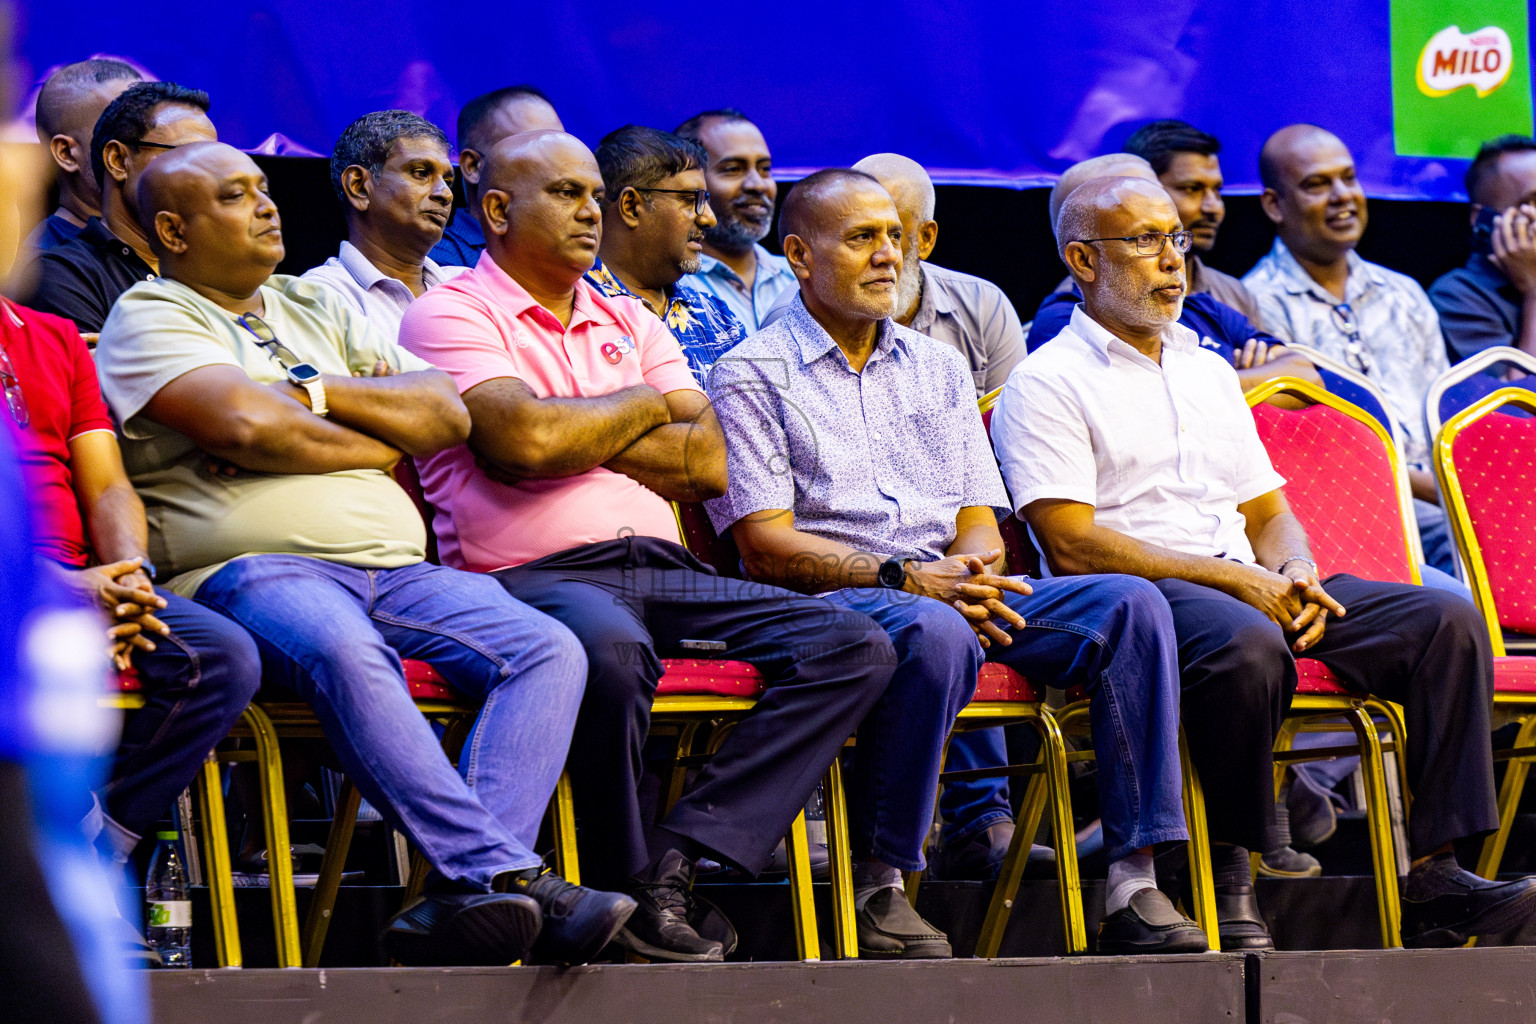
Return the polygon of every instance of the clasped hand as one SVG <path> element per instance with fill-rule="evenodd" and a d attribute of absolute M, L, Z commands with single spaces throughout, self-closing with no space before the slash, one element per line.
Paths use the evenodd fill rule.
<path fill-rule="evenodd" d="M 155 593 L 153 586 L 141 569 L 142 558 L 135 558 L 79 570 L 69 573 L 71 582 L 80 593 L 105 611 L 111 623 L 108 633 L 114 667 L 121 672 L 129 667 L 132 650 L 154 651 L 156 646 L 148 634 L 168 636 L 171 630 L 152 613 L 167 606 L 166 601 Z"/>
<path fill-rule="evenodd" d="M 1018 630 L 1026 627 L 1025 619 L 1005 603 L 1004 592 L 1029 595 L 1033 590 L 1022 580 L 991 573 L 987 567 L 1002 557 L 1002 551 L 995 550 L 982 555 L 957 555 L 935 561 L 909 564 L 907 589 L 914 593 L 948 602 L 964 616 L 985 649 L 994 641 L 1004 647 L 1012 643 L 1012 637 L 998 624 L 998 620 Z"/>
<path fill-rule="evenodd" d="M 1289 564 L 1285 573 L 1272 572 L 1256 565 L 1243 566 L 1243 579 L 1235 596 L 1259 610 L 1289 634 L 1298 634 L 1290 648 L 1298 654 L 1314 646 L 1323 635 L 1328 615 L 1345 616 L 1345 608 L 1324 590 L 1317 578 L 1298 560 Z"/>

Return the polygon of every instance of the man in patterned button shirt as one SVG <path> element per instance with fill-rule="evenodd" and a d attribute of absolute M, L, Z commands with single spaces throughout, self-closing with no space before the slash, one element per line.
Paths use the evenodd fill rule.
<path fill-rule="evenodd" d="M 801 290 L 789 312 L 733 350 L 710 374 L 710 395 L 727 441 L 728 490 L 706 505 L 717 530 L 731 529 L 750 575 L 871 616 L 891 637 L 898 661 L 887 695 L 862 726 L 850 798 L 860 955 L 913 956 L 943 938 L 911 909 L 900 889 L 900 871 L 921 870 L 942 748 L 955 716 L 975 692 L 977 671 L 989 656 L 1028 673 L 1032 682 L 1090 689 L 1093 743 L 1097 752 L 1109 879 L 1098 952 L 1201 952 L 1206 936 L 1154 887 L 1152 846 L 1185 838 L 1177 746 L 1177 655 L 1167 606 L 1150 583 L 1125 576 L 1030 581 L 1006 575 L 997 518 L 1009 503 L 976 406 L 969 364 L 955 349 L 893 321 L 901 262 L 901 221 L 891 197 L 873 176 L 855 170 L 825 170 L 800 181 L 785 202 L 779 232 Z M 902 757 L 870 757 L 867 739 L 882 739 Z"/>
<path fill-rule="evenodd" d="M 746 329 L 721 299 L 678 282 L 684 275 L 698 273 L 704 232 L 716 224 L 702 170 L 707 157 L 699 143 L 651 128 L 629 125 L 606 135 L 595 152 L 605 189 L 603 234 L 597 262 L 585 278 L 606 296 L 632 296 L 664 321 L 682 347 L 691 370 L 702 386 L 712 364 L 746 336 Z"/>

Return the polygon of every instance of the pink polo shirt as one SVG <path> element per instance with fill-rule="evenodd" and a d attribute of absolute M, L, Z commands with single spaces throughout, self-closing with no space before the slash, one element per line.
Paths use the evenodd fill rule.
<path fill-rule="evenodd" d="M 493 378 L 518 378 L 539 397 L 596 397 L 644 383 L 664 392 L 699 389 L 680 346 L 660 320 L 633 297 L 606 297 L 584 280 L 577 281 L 571 325 L 565 328 L 485 253 L 474 268 L 431 289 L 410 304 L 400 326 L 399 344 L 452 375 L 461 394 Z M 511 487 L 493 481 L 477 468 L 467 445 L 461 445 L 430 456 L 418 464 L 425 494 L 438 512 L 434 523 L 443 564 L 481 572 L 519 565 L 562 550 L 632 534 L 679 541 L 674 511 L 665 499 L 625 475 L 599 467 L 569 478 L 525 481 Z"/>

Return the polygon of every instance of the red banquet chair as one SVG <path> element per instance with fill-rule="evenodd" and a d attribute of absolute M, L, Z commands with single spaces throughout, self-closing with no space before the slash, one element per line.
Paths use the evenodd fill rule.
<path fill-rule="evenodd" d="M 1070 953 L 1079 953 L 1087 948 L 1066 763 L 1094 759 L 1093 750 L 1067 752 L 1062 734 L 1067 731 L 1086 731 L 1090 702 L 1077 690 L 1067 692 L 1068 705 L 1053 712 L 1046 705 L 1046 693 L 1006 666 L 987 662 L 980 675 L 977 695 L 958 717 L 955 731 L 1028 721 L 1041 734 L 1045 779 L 1032 779 L 978 939 L 976 955 L 991 959 L 997 954 L 1040 818 L 1040 801 L 1049 793 L 1057 842 L 1058 875 Z M 1210 951 L 1220 951 L 1220 946 L 1203 790 L 1186 749 L 1182 729 L 1179 734 L 1183 800 L 1189 834 L 1188 851 L 1194 918 L 1206 934 Z M 1008 569 L 1015 573 L 1038 570 L 1038 561 L 1024 525 L 1011 514 L 999 523 Z M 1017 775 L 1034 766 L 1009 766 L 943 774 L 940 782 L 1000 775 Z M 989 439 L 992 414 L 1002 388 L 983 395 L 978 404 Z"/>
<path fill-rule="evenodd" d="M 1524 389 L 1505 388 L 1492 393 L 1451 418 L 1441 430 L 1435 444 L 1435 465 L 1446 507 L 1477 604 L 1486 619 L 1495 657 L 1494 708 L 1521 723 L 1513 747 L 1495 752 L 1495 758 L 1508 762 L 1498 801 L 1500 827 L 1485 841 L 1476 871 L 1488 879 L 1495 879 L 1536 748 L 1536 656 L 1508 656 L 1504 632 L 1536 635 L 1536 419 L 1502 414 L 1511 407 L 1536 414 L 1536 396 Z"/>
<path fill-rule="evenodd" d="M 1274 466 L 1286 480 L 1285 494 L 1308 536 L 1321 573 L 1347 572 L 1362 578 L 1419 584 L 1420 552 L 1407 477 L 1396 446 L 1384 427 L 1365 411 L 1312 384 L 1293 378 L 1276 378 L 1246 394 L 1260 436 Z M 1383 754 L 1395 753 L 1404 808 L 1411 802 L 1404 759 L 1405 735 L 1401 711 L 1395 704 L 1347 689 L 1326 666 L 1312 658 L 1297 658 L 1298 688 L 1279 738 L 1275 757 L 1277 791 L 1287 765 L 1355 753 L 1360 754 L 1383 947 L 1400 947 L 1400 908 L 1397 885 L 1398 869 Z M 1290 740 L 1300 728 L 1315 727 L 1328 718 L 1343 718 L 1355 735 L 1355 744 L 1291 752 Z M 1281 393 L 1308 403 L 1301 409 L 1283 410 L 1267 402 Z M 1373 714 L 1384 718 L 1392 740 L 1383 744 Z"/>

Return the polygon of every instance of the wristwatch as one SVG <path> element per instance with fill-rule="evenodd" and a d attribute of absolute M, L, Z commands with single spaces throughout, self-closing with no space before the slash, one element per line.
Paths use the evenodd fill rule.
<path fill-rule="evenodd" d="M 321 373 L 312 363 L 302 362 L 285 368 L 288 381 L 302 388 L 308 393 L 311 409 L 316 415 L 324 417 L 328 411 Z"/>
<path fill-rule="evenodd" d="M 904 588 L 907 578 L 904 559 L 893 557 L 883 562 L 879 568 L 877 575 L 878 580 L 882 587 L 899 590 Z"/>

